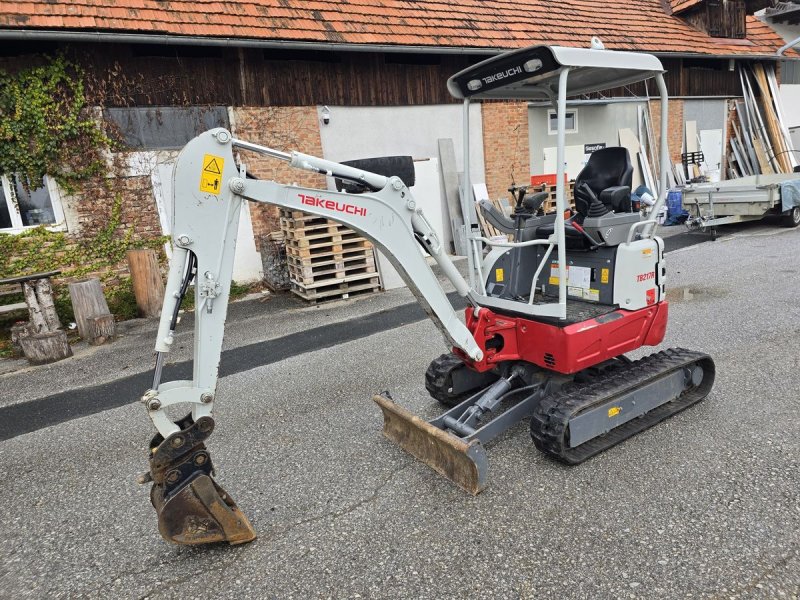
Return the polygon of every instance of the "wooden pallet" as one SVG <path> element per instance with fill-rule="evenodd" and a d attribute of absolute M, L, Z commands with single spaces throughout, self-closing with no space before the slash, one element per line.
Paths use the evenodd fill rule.
<path fill-rule="evenodd" d="M 284 237 L 291 292 L 312 303 L 328 300 L 348 298 L 354 295 L 374 292 L 380 290 L 380 280 L 377 272 L 374 253 L 372 244 L 357 232 L 335 221 L 302 212 L 283 209 L 280 213 L 280 224 Z"/>
<path fill-rule="evenodd" d="M 321 263 L 311 264 L 305 261 L 288 262 L 288 266 L 290 277 L 293 282 L 307 286 L 320 282 L 342 280 L 351 275 L 371 274 L 376 273 L 375 261 L 371 251 L 362 255 L 351 255 L 346 262 L 342 256 L 340 260 L 328 260 Z"/>
<path fill-rule="evenodd" d="M 344 277 L 346 278 L 332 282 L 318 282 L 311 287 L 305 286 L 292 282 L 291 291 L 298 296 L 312 303 L 342 299 L 346 299 L 358 295 L 380 291 L 380 279 L 376 273 Z"/>
<path fill-rule="evenodd" d="M 549 192 L 550 196 L 542 205 L 545 213 L 550 213 L 556 211 L 556 195 L 557 191 L 555 185 L 541 184 L 543 185 L 531 187 L 528 193 L 535 193 L 544 191 Z M 569 208 L 574 208 L 574 181 L 570 181 L 567 189 L 565 190 L 566 194 L 566 206 Z"/>

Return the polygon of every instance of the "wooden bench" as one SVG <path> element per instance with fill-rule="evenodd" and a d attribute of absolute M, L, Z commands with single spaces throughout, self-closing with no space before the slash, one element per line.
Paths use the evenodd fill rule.
<path fill-rule="evenodd" d="M 26 303 L 13 301 L 15 296 L 19 296 L 21 293 L 20 286 L 15 284 L 4 284 L 0 286 L 0 314 L 10 313 L 23 310 L 27 311 L 28 308 Z"/>
<path fill-rule="evenodd" d="M 33 364 L 44 364 L 72 356 L 72 352 L 65 333 L 60 329 L 61 325 L 55 310 L 50 281 L 50 277 L 58 275 L 60 270 L 0 280 L 0 285 L 5 292 L 0 298 L 10 296 L 16 293 L 13 288 L 19 286 L 25 299 L 25 303 L 9 303 L 0 307 L 0 311 L 9 312 L 26 308 L 30 319 L 29 323 L 16 331 L 16 340 L 27 359 Z"/>

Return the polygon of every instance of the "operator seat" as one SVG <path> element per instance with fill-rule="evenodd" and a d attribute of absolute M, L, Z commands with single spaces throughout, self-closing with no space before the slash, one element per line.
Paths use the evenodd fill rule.
<path fill-rule="evenodd" d="M 633 169 L 628 151 L 625 147 L 611 147 L 594 151 L 576 179 L 574 195 L 576 213 L 574 221 L 581 225 L 587 217 L 601 217 L 610 213 L 631 212 L 632 208 L 630 197 Z M 570 250 L 590 250 L 594 247 L 586 236 L 567 223 L 565 228 L 566 248 Z M 546 239 L 555 232 L 555 224 L 539 226 L 536 231 L 536 239 Z"/>
<path fill-rule="evenodd" d="M 580 216 L 578 222 L 582 223 L 586 216 L 599 217 L 610 212 L 631 212 L 631 203 L 630 199 L 633 169 L 628 151 L 625 147 L 610 147 L 594 151 L 576 179 L 574 193 L 576 209 Z"/>

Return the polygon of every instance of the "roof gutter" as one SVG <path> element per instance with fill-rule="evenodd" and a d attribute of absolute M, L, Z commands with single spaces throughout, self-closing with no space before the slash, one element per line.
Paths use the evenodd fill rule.
<path fill-rule="evenodd" d="M 111 43 L 151 44 L 245 48 L 266 48 L 294 50 L 401 53 L 422 54 L 447 54 L 498 55 L 513 48 L 489 48 L 446 46 L 423 46 L 376 44 L 360 44 L 329 42 L 307 42 L 244 38 L 220 37 L 186 36 L 162 34 L 113 33 L 109 32 L 13 29 L 0 29 L 0 40 Z M 697 53 L 667 52 L 648 52 L 658 57 L 715 59 L 776 60 L 789 58 L 778 54 L 753 55 L 739 54 L 722 55 Z"/>
<path fill-rule="evenodd" d="M 204 46 L 244 48 L 269 48 L 293 50 L 310 50 L 368 52 L 444 54 L 479 54 L 494 55 L 506 51 L 490 48 L 474 48 L 447 46 L 404 46 L 384 44 L 359 44 L 328 42 L 306 42 L 243 38 L 189 36 L 99 32 L 9 29 L 0 29 L 0 40 L 78 42 L 150 44 Z"/>

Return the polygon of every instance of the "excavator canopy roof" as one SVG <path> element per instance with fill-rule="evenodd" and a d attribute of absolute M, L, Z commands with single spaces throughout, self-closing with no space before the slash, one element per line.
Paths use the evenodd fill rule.
<path fill-rule="evenodd" d="M 560 73 L 566 68 L 570 68 L 567 95 L 572 96 L 591 93 L 630 84 L 648 79 L 664 71 L 660 60 L 653 55 L 631 52 L 552 46 L 534 46 L 497 55 L 463 70 L 449 78 L 447 87 L 455 98 L 541 100 L 552 100 L 557 96 Z"/>

